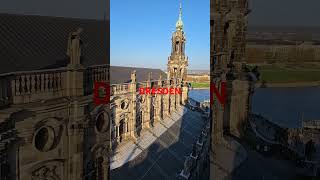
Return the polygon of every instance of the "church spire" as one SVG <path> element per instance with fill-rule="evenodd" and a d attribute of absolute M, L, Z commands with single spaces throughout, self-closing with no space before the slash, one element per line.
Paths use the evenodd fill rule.
<path fill-rule="evenodd" d="M 176 29 L 178 30 L 182 30 L 183 28 L 182 13 L 182 4 L 180 0 L 180 5 L 179 18 L 176 24 Z"/>

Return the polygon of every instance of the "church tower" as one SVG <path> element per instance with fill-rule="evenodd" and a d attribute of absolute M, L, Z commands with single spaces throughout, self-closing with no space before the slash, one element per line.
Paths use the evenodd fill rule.
<path fill-rule="evenodd" d="M 180 2 L 180 7 L 179 18 L 177 22 L 176 23 L 176 31 L 173 33 L 172 38 L 172 48 L 170 57 L 168 58 L 167 71 L 167 75 L 168 79 L 173 79 L 177 78 L 183 81 L 186 81 L 188 62 L 188 58 L 185 54 L 185 48 L 186 38 L 183 30 L 182 11 L 182 6 Z"/>

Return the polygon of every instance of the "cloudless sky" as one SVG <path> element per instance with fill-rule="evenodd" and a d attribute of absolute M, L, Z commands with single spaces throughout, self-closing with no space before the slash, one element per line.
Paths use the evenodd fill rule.
<path fill-rule="evenodd" d="M 171 40 L 172 34 L 175 30 L 175 26 L 179 13 L 179 0 L 110 0 L 111 35 L 110 33 L 111 40 L 110 41 L 111 65 L 130 66 L 137 67 L 158 68 L 166 70 L 168 58 L 171 52 Z M 209 70 L 210 58 L 210 25 L 209 21 L 210 15 L 210 0 L 182 0 L 182 19 L 184 23 L 184 30 L 187 39 L 186 46 L 186 54 L 189 58 L 189 69 L 198 70 Z"/>

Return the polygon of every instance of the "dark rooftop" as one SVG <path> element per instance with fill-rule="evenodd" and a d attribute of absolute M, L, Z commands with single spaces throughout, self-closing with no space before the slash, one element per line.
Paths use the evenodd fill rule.
<path fill-rule="evenodd" d="M 154 80 L 158 80 L 160 76 L 161 73 L 164 80 L 166 77 L 166 73 L 159 69 L 142 68 L 134 67 L 125 67 L 115 66 L 111 66 L 110 69 L 110 83 L 113 84 L 126 83 L 131 81 L 131 71 L 132 73 L 135 69 L 136 70 L 136 74 L 137 82 L 147 81 L 146 80 L 148 79 L 148 75 L 151 71 L 152 74 L 151 79 Z"/>
<path fill-rule="evenodd" d="M 109 64 L 109 34 L 107 30 L 109 29 L 109 23 L 105 21 L 101 20 L 77 19 L 73 18 L 53 17 L 28 15 L 0 14 L 0 74 L 9 72 L 34 70 L 56 68 L 66 66 L 69 61 L 66 54 L 68 37 L 69 33 L 76 31 L 80 26 L 82 29 L 81 38 L 83 42 L 81 62 L 85 67 L 93 65 L 105 64 Z"/>

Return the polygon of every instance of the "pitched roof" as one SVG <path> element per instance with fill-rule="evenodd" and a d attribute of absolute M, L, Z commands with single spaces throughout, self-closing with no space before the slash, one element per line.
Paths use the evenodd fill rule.
<path fill-rule="evenodd" d="M 78 19 L 72 18 L 54 17 L 27 15 L 0 14 L 0 74 L 15 71 L 23 71 L 55 68 L 65 66 L 67 65 L 69 61 L 66 52 L 69 33 L 76 31 L 80 26 L 82 29 L 81 38 L 83 42 L 81 63 L 86 67 L 92 65 L 109 64 L 109 32 L 106 31 L 109 29 L 109 22 L 101 20 Z"/>
<path fill-rule="evenodd" d="M 158 80 L 161 74 L 164 80 L 166 77 L 166 73 L 159 69 L 144 68 L 130 67 L 114 66 L 110 66 L 110 83 L 113 84 L 126 83 L 131 81 L 131 72 L 136 71 L 136 78 L 137 82 L 147 81 L 148 77 L 148 75 L 150 72 L 152 73 L 151 78 L 151 80 Z"/>

